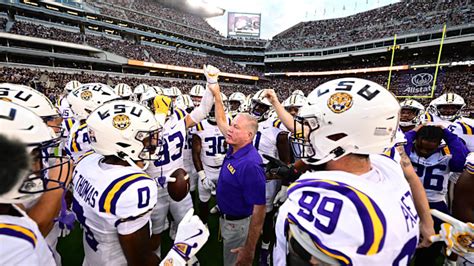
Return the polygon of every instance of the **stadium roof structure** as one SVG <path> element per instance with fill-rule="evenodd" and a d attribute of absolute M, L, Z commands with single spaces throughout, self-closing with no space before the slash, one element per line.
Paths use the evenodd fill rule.
<path fill-rule="evenodd" d="M 224 15 L 226 10 L 216 6 L 211 5 L 204 1 L 200 0 L 155 0 L 158 2 L 166 6 L 176 9 L 205 18 L 220 16 Z"/>

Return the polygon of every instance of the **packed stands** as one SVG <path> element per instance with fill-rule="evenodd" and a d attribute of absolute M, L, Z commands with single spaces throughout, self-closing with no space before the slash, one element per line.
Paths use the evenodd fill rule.
<path fill-rule="evenodd" d="M 117 39 L 117 37 L 111 38 L 107 38 L 101 35 L 87 34 L 83 35 L 79 31 L 75 32 L 53 27 L 44 26 L 28 22 L 20 21 L 16 21 L 11 29 L 10 33 L 74 43 L 82 43 L 131 59 L 189 67 L 200 68 L 205 64 L 210 64 L 219 65 L 222 71 L 231 73 L 257 75 L 263 75 L 259 70 L 249 67 L 243 67 L 226 58 L 212 55 L 204 55 L 187 52 L 177 49 L 167 49 L 149 45 L 142 45 L 129 41 Z"/>
<path fill-rule="evenodd" d="M 395 34 L 405 34 L 422 30 L 437 29 L 441 29 L 444 22 L 449 26 L 465 24 L 473 21 L 474 13 L 472 6 L 467 4 L 468 1 L 463 0 L 443 1 L 409 1 L 405 0 L 397 3 L 342 18 L 306 22 L 302 22 L 283 32 L 275 36 L 269 45 L 268 50 L 295 50 L 313 48 L 323 48 L 384 38 L 391 37 Z"/>
<path fill-rule="evenodd" d="M 158 28 L 171 33 L 191 37 L 203 41 L 210 41 L 224 45 L 259 47 L 263 48 L 267 41 L 258 39 L 231 39 L 223 37 L 217 30 L 212 27 L 201 17 L 166 7 L 156 1 L 146 0 L 128 0 L 124 1 L 118 0 L 107 1 L 107 3 L 94 1 L 89 1 L 90 4 L 98 9 L 101 14 L 142 24 Z"/>

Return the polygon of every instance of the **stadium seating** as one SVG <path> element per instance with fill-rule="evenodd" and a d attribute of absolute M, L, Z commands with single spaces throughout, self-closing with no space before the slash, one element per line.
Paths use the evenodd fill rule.
<path fill-rule="evenodd" d="M 376 9 L 371 10 L 347 17 L 335 19 L 302 22 L 291 28 L 275 36 L 269 45 L 268 50 L 295 50 L 311 48 L 322 48 L 335 46 L 388 37 L 392 37 L 395 33 L 402 34 L 424 30 L 433 29 L 441 29 L 444 22 L 449 26 L 453 26 L 471 22 L 474 15 L 474 11 L 471 6 L 467 5 L 467 1 L 459 0 L 447 1 L 403 1 Z"/>

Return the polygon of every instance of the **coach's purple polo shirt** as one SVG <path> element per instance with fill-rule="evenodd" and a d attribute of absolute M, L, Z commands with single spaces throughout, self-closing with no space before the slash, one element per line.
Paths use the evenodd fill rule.
<path fill-rule="evenodd" d="M 243 147 L 233 154 L 233 148 L 230 147 L 223 162 L 218 181 L 216 194 L 218 206 L 222 214 L 240 217 L 249 216 L 252 214 L 254 205 L 265 205 L 265 186 L 266 180 L 262 159 L 253 144 L 251 143 Z"/>

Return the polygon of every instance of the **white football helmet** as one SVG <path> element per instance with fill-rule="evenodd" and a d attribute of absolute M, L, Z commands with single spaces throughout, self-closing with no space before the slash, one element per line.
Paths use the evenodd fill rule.
<path fill-rule="evenodd" d="M 156 120 L 154 114 L 148 109 L 138 103 L 125 100 L 117 100 L 105 104 L 94 110 L 89 116 L 86 121 L 91 139 L 91 144 L 94 150 L 98 153 L 105 156 L 112 155 L 126 161 L 131 165 L 137 167 L 134 161 L 142 161 L 159 160 L 157 154 L 159 150 L 159 135 L 162 129 L 161 123 Z"/>
<path fill-rule="evenodd" d="M 392 147 L 395 141 L 395 135 L 397 131 L 400 113 L 400 106 L 394 95 L 378 84 L 367 80 L 356 78 L 342 78 L 327 82 L 319 86 L 309 94 L 306 104 L 300 109 L 299 113 L 295 118 L 295 122 L 304 125 L 302 132 L 298 132 L 291 138 L 295 155 L 304 159 L 308 163 L 318 165 L 332 160 L 336 160 L 350 153 L 359 154 L 381 154 L 385 148 Z"/>
<path fill-rule="evenodd" d="M 298 94 L 292 94 L 291 96 L 286 99 L 283 103 L 283 106 L 286 108 L 293 107 L 297 107 L 299 108 L 303 106 L 306 102 L 306 97 L 302 96 Z"/>
<path fill-rule="evenodd" d="M 141 100 L 142 94 L 150 87 L 146 84 L 142 84 L 144 83 L 140 84 L 134 88 L 132 97 L 131 98 L 132 101 L 139 102 Z"/>
<path fill-rule="evenodd" d="M 153 106 L 153 101 L 156 96 L 159 95 L 156 90 L 152 87 L 148 87 L 144 93 L 141 96 L 139 103 L 147 107 L 151 110 L 152 110 Z"/>
<path fill-rule="evenodd" d="M 50 155 L 49 150 L 57 148 L 60 144 L 61 138 L 56 136 L 53 132 L 40 117 L 30 110 L 20 105 L 10 102 L 0 100 L 0 134 L 5 136 L 10 139 L 14 139 L 18 140 L 27 146 L 27 150 L 34 160 L 33 167 L 28 169 L 24 174 L 8 192 L 0 195 L 0 203 L 20 203 L 32 200 L 40 196 L 42 192 L 59 188 L 65 186 L 65 181 L 60 178 L 56 178 L 48 179 L 48 174 L 58 173 L 58 177 L 65 176 L 63 171 L 69 171 L 68 167 L 70 160 L 65 157 Z M 58 167 L 58 171 L 48 171 Z M 48 187 L 45 186 L 48 181 Z"/>
<path fill-rule="evenodd" d="M 207 119 L 213 122 L 216 122 L 215 110 L 215 106 L 213 103 L 213 105 L 207 116 Z M 227 112 L 228 108 L 227 107 L 227 96 L 226 98 L 225 94 L 221 93 L 221 97 L 223 102 L 224 108 L 224 112 Z"/>
<path fill-rule="evenodd" d="M 44 122 L 48 124 L 58 135 L 61 135 L 61 126 L 60 128 L 61 116 L 58 110 L 46 96 L 38 91 L 32 88 L 27 86 L 7 83 L 2 83 L 0 86 L 0 100 L 4 100 L 13 102 L 29 109 L 42 118 Z"/>
<path fill-rule="evenodd" d="M 178 108 L 184 110 L 188 113 L 190 113 L 195 107 L 194 103 L 191 96 L 186 94 L 182 94 L 184 95 L 180 95 L 176 98 L 175 105 Z"/>
<path fill-rule="evenodd" d="M 196 85 L 192 87 L 189 93 L 193 101 L 194 105 L 195 106 L 199 106 L 200 103 L 202 98 L 204 95 L 205 91 L 205 87 L 201 85 Z"/>
<path fill-rule="evenodd" d="M 465 105 L 465 101 L 460 95 L 450 92 L 442 95 L 432 101 L 428 107 L 430 112 L 439 117 L 443 120 L 451 121 L 452 122 L 457 119 L 461 117 L 461 112 Z M 441 109 L 452 107 L 452 110 L 443 110 Z"/>
<path fill-rule="evenodd" d="M 115 94 L 119 96 L 120 98 L 125 99 L 130 99 L 131 95 L 132 97 L 133 92 L 130 86 L 124 83 L 120 83 L 116 85 L 113 90 L 114 90 Z"/>
<path fill-rule="evenodd" d="M 152 86 L 152 87 L 155 91 L 157 94 L 158 95 L 163 95 L 164 93 L 164 88 L 160 86 Z"/>
<path fill-rule="evenodd" d="M 243 105 L 244 105 L 246 101 L 246 97 L 243 93 L 239 92 L 235 92 L 231 94 L 228 99 L 228 107 L 231 115 L 234 116 L 238 113 L 241 112 L 245 112 L 241 109 L 243 109 Z"/>
<path fill-rule="evenodd" d="M 111 100 L 119 99 L 119 96 L 115 94 L 112 88 L 107 85 L 99 83 L 90 83 L 82 85 L 68 94 L 67 99 L 70 105 L 76 119 L 81 120 L 86 119 L 90 113 L 98 107 Z"/>
<path fill-rule="evenodd" d="M 73 80 L 66 83 L 64 90 L 67 94 L 68 93 L 72 91 L 82 85 L 79 81 Z"/>
<path fill-rule="evenodd" d="M 263 92 L 264 92 L 264 90 L 260 90 L 252 97 L 251 101 L 250 110 L 250 115 L 254 116 L 258 121 L 261 121 L 267 118 L 268 114 L 270 110 L 271 104 L 265 96 Z"/>
<path fill-rule="evenodd" d="M 180 95 L 182 95 L 181 90 L 176 87 L 172 87 L 164 90 L 164 95 L 169 97 L 173 99 L 173 101 Z"/>
<path fill-rule="evenodd" d="M 305 97 L 305 93 L 304 95 L 303 91 L 299 90 L 294 90 L 296 91 L 293 91 L 291 95 L 298 95 L 304 97 Z"/>
<path fill-rule="evenodd" d="M 400 126 L 405 127 L 416 125 L 420 124 L 420 119 L 421 115 L 425 112 L 425 109 L 423 105 L 417 101 L 412 99 L 407 99 L 400 103 L 401 109 L 401 110 L 406 109 L 413 110 L 415 113 L 415 117 L 409 121 L 400 121 Z M 403 117 L 399 118 L 403 120 Z"/>

